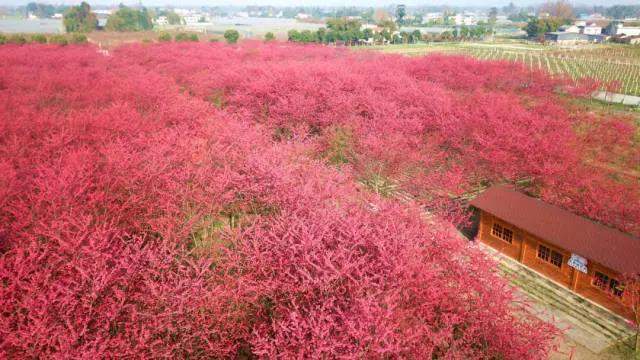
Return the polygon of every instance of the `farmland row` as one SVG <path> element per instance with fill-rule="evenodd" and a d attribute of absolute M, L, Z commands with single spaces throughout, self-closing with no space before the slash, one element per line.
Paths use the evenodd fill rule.
<path fill-rule="evenodd" d="M 640 95 L 640 63 L 629 61 L 612 60 L 594 57 L 581 58 L 571 54 L 563 53 L 520 51 L 479 48 L 469 48 L 461 47 L 459 52 L 486 60 L 504 60 L 520 62 L 531 68 L 543 70 L 555 75 L 564 75 L 576 80 L 587 78 L 591 78 L 601 81 L 604 87 L 608 85 L 614 87 L 617 92 L 634 95 Z"/>
<path fill-rule="evenodd" d="M 383 48 L 383 52 L 398 53 L 409 55 L 423 55 L 436 52 L 443 53 L 465 54 L 484 60 L 505 60 L 524 63 L 528 68 L 543 70 L 555 76 L 568 76 L 572 79 L 577 80 L 585 78 L 591 78 L 602 82 L 602 87 L 618 92 L 631 95 L 640 95 L 640 53 L 637 49 L 626 47 L 592 46 L 575 49 L 553 48 L 542 46 L 526 48 L 522 47 L 478 44 L 442 43 L 444 44 L 413 45 L 395 46 Z"/>

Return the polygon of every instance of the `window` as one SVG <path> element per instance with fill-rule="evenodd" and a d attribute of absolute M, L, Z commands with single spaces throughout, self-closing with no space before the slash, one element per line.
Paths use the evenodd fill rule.
<path fill-rule="evenodd" d="M 624 291 L 624 286 L 619 283 L 620 282 L 614 279 L 611 279 L 610 282 L 610 288 L 611 292 L 614 296 L 621 297 Z"/>
<path fill-rule="evenodd" d="M 606 291 L 609 281 L 609 277 L 606 275 L 602 273 L 596 271 L 594 275 L 593 284 L 595 286 L 601 288 L 601 289 Z"/>
<path fill-rule="evenodd" d="M 561 268 L 563 260 L 563 256 L 559 253 L 555 251 L 552 251 L 551 254 L 551 258 L 550 260 L 551 264 L 555 265 L 556 267 Z"/>
<path fill-rule="evenodd" d="M 537 254 L 538 258 L 547 262 L 559 268 L 563 267 L 562 266 L 563 260 L 563 256 L 562 254 L 543 245 L 539 245 Z"/>
<path fill-rule="evenodd" d="M 551 251 L 548 247 L 541 245 L 539 245 L 538 250 L 538 258 L 542 259 L 543 260 L 548 261 L 550 257 L 550 251 Z"/>
<path fill-rule="evenodd" d="M 596 271 L 592 283 L 593 285 L 599 288 L 603 291 L 615 295 L 613 296 L 622 297 L 624 290 L 624 286 L 620 284 L 620 282 L 600 272 Z"/>
<path fill-rule="evenodd" d="M 504 227 L 497 223 L 494 223 L 491 232 L 491 234 L 511 244 L 513 239 L 513 231 L 509 229 Z"/>

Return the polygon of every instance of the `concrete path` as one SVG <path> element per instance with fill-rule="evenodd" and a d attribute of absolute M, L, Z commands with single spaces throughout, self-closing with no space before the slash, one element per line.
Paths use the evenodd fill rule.
<path fill-rule="evenodd" d="M 607 92 L 603 91 L 598 91 L 593 94 L 593 98 L 603 101 L 611 103 L 618 103 L 631 106 L 640 106 L 640 96 L 635 96 L 616 93 Z"/>
<path fill-rule="evenodd" d="M 483 250 L 499 261 L 499 269 L 515 285 L 519 294 L 532 303 L 531 310 L 540 318 L 546 320 L 553 320 L 562 329 L 566 329 L 564 343 L 561 347 L 566 351 L 574 351 L 573 359 L 604 359 L 606 350 L 634 335 L 634 331 L 626 320 L 610 312 L 604 308 L 583 298 L 512 259 L 483 244 L 478 244 Z M 556 354 L 551 358 L 556 359 L 569 358 L 566 354 Z"/>

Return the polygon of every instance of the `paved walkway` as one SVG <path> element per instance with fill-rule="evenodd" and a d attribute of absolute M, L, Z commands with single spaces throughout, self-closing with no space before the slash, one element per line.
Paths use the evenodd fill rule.
<path fill-rule="evenodd" d="M 640 96 L 635 96 L 616 93 L 607 92 L 603 91 L 598 91 L 593 94 L 593 98 L 603 101 L 611 103 L 618 103 L 626 105 L 635 106 L 640 106 Z"/>
<path fill-rule="evenodd" d="M 608 349 L 634 335 L 634 331 L 624 319 L 574 293 L 551 280 L 544 277 L 533 270 L 483 244 L 478 244 L 482 249 L 499 261 L 499 268 L 502 273 L 509 277 L 521 296 L 532 301 L 532 311 L 540 318 L 547 320 L 553 319 L 561 329 L 566 329 L 564 343 L 561 347 L 565 352 L 574 351 L 572 359 L 606 359 L 625 358 L 621 356 L 611 355 Z M 552 359 L 566 359 L 569 355 L 563 354 L 553 354 Z"/>

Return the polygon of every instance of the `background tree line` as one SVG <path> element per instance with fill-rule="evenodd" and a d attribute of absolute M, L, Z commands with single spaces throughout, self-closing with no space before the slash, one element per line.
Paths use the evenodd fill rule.
<path fill-rule="evenodd" d="M 141 31 L 153 29 L 152 13 L 143 7 L 139 9 L 127 7 L 121 4 L 118 10 L 112 14 L 107 18 L 106 29 L 112 31 Z M 69 7 L 64 14 L 63 19 L 64 28 L 68 32 L 90 32 L 98 28 L 98 21 L 94 12 L 92 12 L 91 7 L 87 2 L 83 2 L 79 5 Z M 181 20 L 179 16 L 168 13 L 167 18 L 170 23 L 178 21 L 178 24 Z"/>
<path fill-rule="evenodd" d="M 25 9 L 27 13 L 30 13 L 40 18 L 47 18 L 52 17 L 54 14 L 63 12 L 68 8 L 64 5 L 60 6 L 56 6 L 49 4 L 31 2 L 27 4 Z"/>
<path fill-rule="evenodd" d="M 447 31 L 441 34 L 423 34 L 417 29 L 410 31 L 399 31 L 396 22 L 389 20 L 383 20 L 377 24 L 378 28 L 377 32 L 370 28 L 366 28 L 362 29 L 362 24 L 357 20 L 353 20 L 344 18 L 328 19 L 326 28 L 321 28 L 316 31 L 307 30 L 299 31 L 294 29 L 288 32 L 288 40 L 292 42 L 309 43 L 334 43 L 339 42 L 351 45 L 357 44 L 362 40 L 368 41 L 372 40 L 376 43 L 392 43 L 397 44 L 406 43 L 416 43 L 423 40 L 430 41 L 451 41 L 473 39 L 480 39 L 488 35 L 492 34 L 493 30 L 489 25 L 467 26 L 461 26 L 452 31 Z"/>
<path fill-rule="evenodd" d="M 106 29 L 112 31 L 140 31 L 149 30 L 153 28 L 152 16 L 146 8 L 136 9 L 120 5 L 119 9 L 114 13 L 109 16 L 107 20 Z"/>

